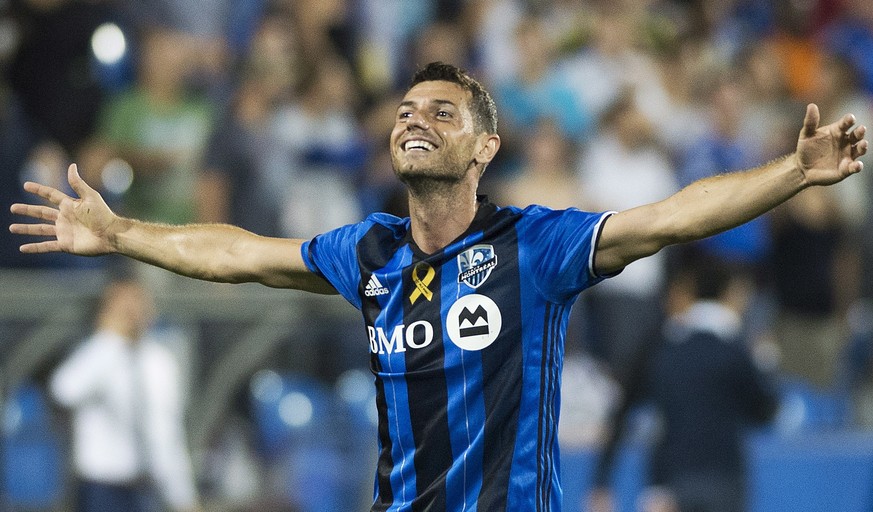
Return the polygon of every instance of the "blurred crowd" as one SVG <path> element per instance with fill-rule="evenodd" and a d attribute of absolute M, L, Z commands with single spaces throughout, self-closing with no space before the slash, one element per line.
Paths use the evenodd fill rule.
<path fill-rule="evenodd" d="M 161 223 L 230 222 L 264 235 L 307 238 L 379 210 L 405 215 L 405 192 L 392 173 L 387 141 L 399 99 L 416 67 L 437 60 L 461 65 L 486 85 L 497 102 L 502 151 L 486 172 L 479 191 L 498 203 L 617 211 L 661 199 L 697 179 L 766 162 L 793 151 L 807 102 L 818 103 L 825 123 L 851 111 L 863 125 L 873 126 L 873 11 L 866 0 L 47 0 L 0 0 L 0 204 L 24 200 L 21 183 L 32 179 L 65 189 L 65 166 L 76 161 L 83 176 L 119 213 Z M 669 276 L 700 253 L 744 270 L 754 284 L 743 318 L 753 355 L 785 379 L 851 402 L 845 425 L 873 428 L 873 160 L 868 155 L 864 172 L 835 187 L 809 189 L 764 217 L 688 248 L 669 250 L 639 262 L 582 296 L 568 343 L 567 382 L 584 382 L 599 395 L 566 387 L 568 419 L 596 417 L 585 413 L 609 395 L 610 384 L 590 382 L 594 366 L 620 391 L 640 349 L 664 322 Z M 0 268 L 76 268 L 108 265 L 104 259 L 20 255 L 5 227 L 0 234 Z M 2 224 L 13 222 L 5 205 Z"/>

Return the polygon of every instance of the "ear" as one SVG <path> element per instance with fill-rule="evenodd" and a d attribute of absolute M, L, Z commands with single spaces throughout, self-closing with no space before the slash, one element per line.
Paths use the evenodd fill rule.
<path fill-rule="evenodd" d="M 477 164 L 486 164 L 490 163 L 499 150 L 500 144 L 500 137 L 496 134 L 482 134 L 477 141 L 477 150 L 475 154 L 474 159 Z"/>

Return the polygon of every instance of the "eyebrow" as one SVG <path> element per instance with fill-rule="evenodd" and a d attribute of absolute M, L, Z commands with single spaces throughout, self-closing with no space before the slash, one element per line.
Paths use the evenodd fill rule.
<path fill-rule="evenodd" d="M 431 101 L 428 103 L 439 105 L 449 105 L 457 108 L 457 105 L 453 102 L 449 100 L 441 99 L 436 99 Z M 406 100 L 401 102 L 398 108 L 403 107 L 411 107 L 415 106 L 417 102 L 410 100 Z"/>

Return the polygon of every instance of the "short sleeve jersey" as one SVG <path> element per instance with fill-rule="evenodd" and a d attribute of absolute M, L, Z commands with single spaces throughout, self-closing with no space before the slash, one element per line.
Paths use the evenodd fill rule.
<path fill-rule="evenodd" d="M 588 213 L 576 209 L 554 210 L 538 206 L 521 209 L 481 202 L 471 227 L 455 241 L 435 254 L 424 254 L 412 241 L 409 219 L 374 213 L 362 222 L 321 234 L 302 246 L 303 257 L 310 270 L 326 279 L 363 314 L 377 394 L 379 453 L 373 511 L 458 511 L 463 510 L 560 511 L 561 498 L 557 438 L 560 378 L 569 310 L 580 291 L 603 279 L 594 273 L 594 257 L 597 238 L 608 213 Z"/>

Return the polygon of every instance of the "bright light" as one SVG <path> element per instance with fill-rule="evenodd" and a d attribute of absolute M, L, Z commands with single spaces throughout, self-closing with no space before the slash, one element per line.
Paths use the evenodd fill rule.
<path fill-rule="evenodd" d="M 279 415 L 285 423 L 293 427 L 302 427 L 311 421 L 314 411 L 313 405 L 310 399 L 305 395 L 299 392 L 292 392 L 281 399 L 279 406 Z"/>
<path fill-rule="evenodd" d="M 103 186 L 107 191 L 115 195 L 122 195 L 129 189 L 133 182 L 134 174 L 132 167 L 126 161 L 116 158 L 110 160 L 103 169 L 101 175 Z"/>
<path fill-rule="evenodd" d="M 281 377 L 275 372 L 270 370 L 261 370 L 252 378 L 251 389 L 253 394 L 256 399 L 264 403 L 278 402 L 282 395 L 282 388 L 283 386 Z"/>
<path fill-rule="evenodd" d="M 117 64 L 124 56 L 126 51 L 126 40 L 123 32 L 115 23 L 104 23 L 97 28 L 92 36 L 91 43 L 92 51 L 99 62 L 105 65 Z"/>

